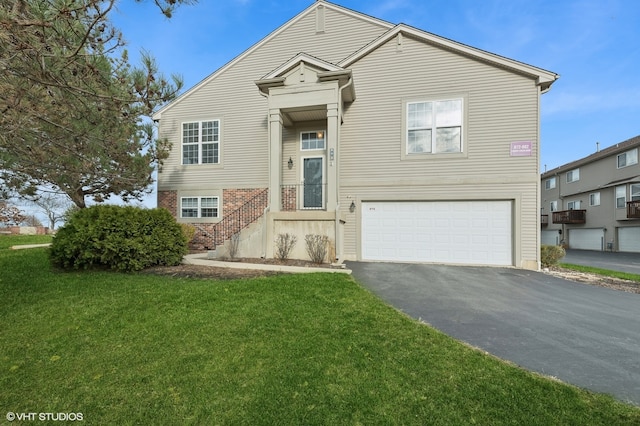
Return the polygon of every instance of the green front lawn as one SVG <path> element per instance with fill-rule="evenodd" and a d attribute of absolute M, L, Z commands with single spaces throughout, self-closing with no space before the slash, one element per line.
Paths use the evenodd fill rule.
<path fill-rule="evenodd" d="M 218 281 L 98 272 L 55 272 L 49 268 L 46 249 L 13 251 L 0 248 L 0 412 L 2 422 L 6 412 L 83 413 L 84 424 L 418 424 L 511 424 L 515 425 L 584 424 L 640 424 L 640 409 L 551 380 L 531 374 L 466 346 L 390 308 L 347 276 L 340 274 L 287 275 L 249 280 Z"/>
<path fill-rule="evenodd" d="M 559 266 L 563 268 L 581 272 L 593 273 L 598 275 L 617 278 L 624 279 L 637 282 L 640 282 L 640 275 L 636 274 L 618 271 L 611 270 L 588 266 L 579 265 L 563 263 L 560 263 Z"/>

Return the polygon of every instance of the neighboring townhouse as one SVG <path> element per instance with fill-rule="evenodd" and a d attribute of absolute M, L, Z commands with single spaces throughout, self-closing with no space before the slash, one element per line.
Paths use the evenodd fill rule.
<path fill-rule="evenodd" d="M 572 249 L 640 252 L 640 165 L 638 161 L 640 146 L 640 135 L 597 152 L 586 157 L 546 172 L 541 175 L 541 240 L 543 244 L 551 244 L 562 245 Z"/>
<path fill-rule="evenodd" d="M 153 118 L 159 125 L 159 135 L 174 146 L 158 173 L 158 206 L 168 208 L 180 222 L 196 224 L 196 246 L 220 252 L 234 234 L 239 237 L 238 257 L 273 257 L 276 236 L 287 233 L 298 236 L 292 258 L 306 258 L 305 234 L 327 235 L 329 242 L 329 261 L 357 260 L 512 266 L 539 269 L 539 206 L 540 98 L 558 77 L 555 73 L 449 40 L 404 24 L 396 25 L 325 1 L 319 0 L 159 111 Z"/>

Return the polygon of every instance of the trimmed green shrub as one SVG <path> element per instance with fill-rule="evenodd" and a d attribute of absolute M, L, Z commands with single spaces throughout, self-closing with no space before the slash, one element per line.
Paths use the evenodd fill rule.
<path fill-rule="evenodd" d="M 564 257 L 566 253 L 564 249 L 560 246 L 552 245 L 541 245 L 541 263 L 543 267 L 547 267 L 555 265 L 559 262 L 558 261 Z"/>
<path fill-rule="evenodd" d="M 166 209 L 146 209 L 128 206 L 98 205 L 75 212 L 64 226 L 59 229 L 53 240 L 50 252 L 50 257 L 53 264 L 66 269 L 106 268 L 121 271 L 135 271 L 157 265 L 178 265 L 188 251 L 187 240 L 183 229 Z"/>

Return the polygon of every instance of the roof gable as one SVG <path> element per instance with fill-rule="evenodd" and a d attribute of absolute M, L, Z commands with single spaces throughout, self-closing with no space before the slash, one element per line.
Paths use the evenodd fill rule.
<path fill-rule="evenodd" d="M 637 147 L 640 148 L 640 135 L 598 151 L 590 155 L 563 165 L 542 173 L 542 179 L 570 170 L 571 170 L 602 159 L 608 157 L 620 154 L 626 151 Z"/>
<path fill-rule="evenodd" d="M 310 6 L 305 9 L 261 40 L 199 82 L 183 93 L 171 102 L 164 106 L 153 115 L 153 120 L 160 120 L 162 113 L 173 107 L 187 98 L 194 92 L 223 73 L 270 41 L 286 31 L 298 22 L 321 9 L 326 9 L 334 11 L 380 27 L 382 31 L 393 28 L 393 24 L 383 20 L 340 6 L 324 0 L 315 0 Z M 317 30 L 321 30 L 317 22 L 318 27 Z"/>
<path fill-rule="evenodd" d="M 343 68 L 307 54 L 305 53 L 299 53 L 294 57 L 263 77 L 262 79 L 271 79 L 285 76 L 288 73 L 295 68 L 297 68 L 302 63 L 309 65 L 318 71 L 337 71 L 344 70 Z"/>
<path fill-rule="evenodd" d="M 555 73 L 517 61 L 460 43 L 454 41 L 443 37 L 402 24 L 398 24 L 387 32 L 358 51 L 341 61 L 338 65 L 347 68 L 392 39 L 397 38 L 400 46 L 403 36 L 408 36 L 438 47 L 485 62 L 498 67 L 504 68 L 536 78 L 536 82 L 543 92 L 548 91 L 553 83 L 559 76 Z"/>

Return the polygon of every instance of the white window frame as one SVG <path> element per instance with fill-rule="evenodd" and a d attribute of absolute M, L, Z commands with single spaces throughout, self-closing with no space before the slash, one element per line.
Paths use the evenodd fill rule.
<path fill-rule="evenodd" d="M 460 154 L 464 152 L 465 132 L 465 97 L 456 96 L 454 97 L 445 97 L 438 99 L 429 99 L 412 101 L 406 102 L 405 109 L 404 155 L 411 156 L 445 155 Z M 438 150 L 438 130 L 453 129 L 459 128 L 459 145 L 455 151 Z M 430 140 L 426 140 L 424 151 L 411 150 L 410 145 L 411 133 L 431 131 Z M 425 122 L 420 124 L 412 123 L 411 116 L 412 118 L 411 108 L 418 105 L 424 105 L 430 107 L 430 112 L 425 111 Z M 444 106 L 446 102 L 459 102 L 459 112 L 456 117 L 450 117 L 447 121 L 445 112 L 439 115 L 438 106 Z"/>
<path fill-rule="evenodd" d="M 575 200 L 571 201 L 567 201 L 567 210 L 580 210 L 581 204 L 580 200 Z"/>
<path fill-rule="evenodd" d="M 326 130 L 316 130 L 312 131 L 304 131 L 300 133 L 300 147 L 301 151 L 320 151 L 325 150 L 327 145 L 326 136 Z M 312 147 L 306 147 L 306 149 L 304 145 L 305 141 L 305 135 L 312 135 L 315 137 L 308 139 L 315 141 L 316 147 L 310 148 Z M 318 147 L 317 145 L 319 141 L 322 141 L 322 146 Z"/>
<path fill-rule="evenodd" d="M 550 202 L 550 212 L 553 212 L 558 211 L 558 201 L 556 200 Z"/>
<path fill-rule="evenodd" d="M 545 180 L 545 190 L 548 190 L 556 188 L 556 177 L 552 177 Z"/>
<path fill-rule="evenodd" d="M 617 209 L 626 208 L 626 185 L 615 186 L 615 204 Z"/>
<path fill-rule="evenodd" d="M 182 165 L 220 164 L 221 130 L 221 119 L 211 119 L 213 120 L 191 121 L 182 123 L 181 130 L 181 161 Z M 193 162 L 185 162 L 185 147 L 197 147 L 197 161 Z M 212 144 L 213 156 L 213 160 L 209 161 L 203 162 L 203 149 Z M 212 129 L 211 140 L 203 140 L 205 136 L 203 130 L 205 123 L 212 123 Z M 191 130 L 195 130 L 196 135 L 187 135 L 185 126 L 190 126 L 197 125 L 197 128 Z M 192 140 L 186 141 L 190 136 Z"/>
<path fill-rule="evenodd" d="M 220 197 L 216 196 L 186 196 L 180 198 L 180 219 L 216 219 L 220 217 Z M 185 200 L 196 200 L 195 206 L 189 206 L 190 209 L 196 209 L 196 216 L 185 216 L 184 213 L 185 208 L 184 207 Z M 214 209 L 215 211 L 214 215 L 209 215 L 203 216 L 203 209 Z M 215 200 L 215 207 L 205 204 L 210 200 Z"/>
<path fill-rule="evenodd" d="M 596 193 L 591 193 L 589 196 L 589 205 L 592 206 L 599 206 L 600 204 L 600 192 L 594 192 Z"/>
<path fill-rule="evenodd" d="M 638 148 L 636 148 L 625 152 L 618 155 L 617 156 L 616 164 L 618 169 L 626 167 L 633 165 L 638 164 Z"/>
<path fill-rule="evenodd" d="M 580 170 L 581 169 L 578 168 L 571 170 L 566 173 L 566 182 L 569 183 L 575 182 L 579 180 L 580 178 Z"/>

